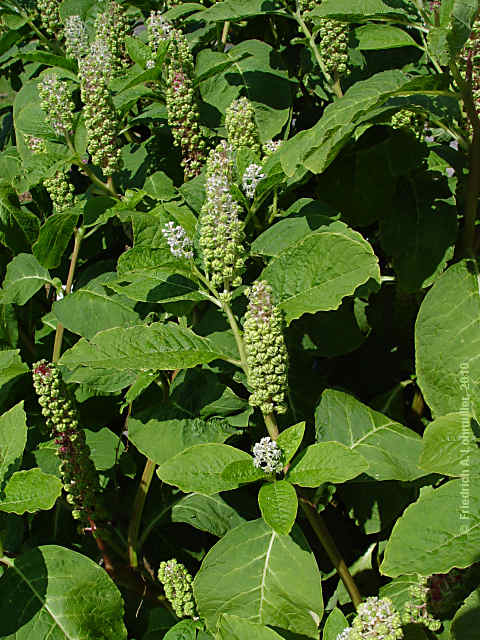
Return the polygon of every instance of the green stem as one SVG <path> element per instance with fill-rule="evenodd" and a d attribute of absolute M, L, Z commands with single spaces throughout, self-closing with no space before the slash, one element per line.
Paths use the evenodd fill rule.
<path fill-rule="evenodd" d="M 83 163 L 80 156 L 76 150 L 70 136 L 66 132 L 65 139 L 68 147 L 75 157 L 75 164 L 80 167 L 89 178 L 91 182 L 112 196 L 118 199 L 120 198 L 113 186 L 113 181 L 111 177 L 109 178 L 107 183 L 105 183 L 96 176 L 91 167 Z"/>
<path fill-rule="evenodd" d="M 137 491 L 133 507 L 133 515 L 129 525 L 128 536 L 128 552 L 130 567 L 134 568 L 138 568 L 138 558 L 137 554 L 138 536 L 144 507 L 146 499 L 153 477 L 156 465 L 151 459 L 147 459 L 143 473 Z"/>
<path fill-rule="evenodd" d="M 279 435 L 279 431 L 274 412 L 269 414 L 263 414 L 264 421 L 268 432 L 272 440 L 276 440 Z"/>
<path fill-rule="evenodd" d="M 85 232 L 84 227 L 80 227 L 75 230 L 75 237 L 74 246 L 70 262 L 70 265 L 66 285 L 65 295 L 68 295 L 71 291 L 75 270 L 79 254 L 80 248 Z M 62 324 L 58 323 L 56 329 L 52 359 L 52 362 L 57 362 L 60 356 L 63 338 L 64 328 Z"/>
<path fill-rule="evenodd" d="M 230 21 L 226 21 L 224 24 L 221 38 L 222 50 L 223 51 L 224 51 L 227 41 L 228 34 L 230 26 Z"/>
<path fill-rule="evenodd" d="M 241 333 L 238 324 L 228 303 L 223 303 L 222 308 L 226 315 L 234 336 L 239 354 L 242 368 L 245 374 L 248 376 L 248 367 L 245 347 Z"/>

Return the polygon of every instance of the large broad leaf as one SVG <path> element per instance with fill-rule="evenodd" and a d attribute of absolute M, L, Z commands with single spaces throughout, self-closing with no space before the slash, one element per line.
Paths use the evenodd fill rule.
<path fill-rule="evenodd" d="M 277 627 L 313 638 L 318 638 L 318 626 L 323 610 L 320 573 L 313 554 L 300 530 L 296 526 L 290 536 L 279 536 L 262 519 L 243 524 L 227 533 L 207 554 L 194 581 L 194 592 L 200 617 L 205 618 L 208 627 L 213 630 L 221 614 L 237 615 L 250 621 Z"/>
<path fill-rule="evenodd" d="M 37 240 L 32 249 L 35 256 L 40 263 L 48 269 L 57 267 L 60 263 L 64 253 L 71 239 L 80 214 L 72 210 L 52 214 L 42 226 Z"/>
<path fill-rule="evenodd" d="M 229 530 L 245 522 L 244 518 L 218 494 L 210 495 L 209 496 L 197 493 L 192 493 L 182 498 L 172 509 L 171 514 L 171 522 L 183 522 L 203 531 L 206 531 L 218 537 L 222 537 Z"/>
<path fill-rule="evenodd" d="M 103 290 L 79 290 L 54 303 L 52 310 L 55 316 L 62 325 L 70 331 L 88 339 L 92 338 L 97 332 L 116 327 L 125 327 L 132 326 L 140 322 L 139 316 L 134 310 L 119 299 L 110 297 Z"/>
<path fill-rule="evenodd" d="M 6 350 L 4 351 L 0 351 L 0 386 L 21 375 L 28 371 L 28 366 L 20 360 L 19 350 Z"/>
<path fill-rule="evenodd" d="M 287 248 L 270 262 L 261 275 L 272 285 L 276 304 L 284 311 L 287 324 L 304 314 L 337 309 L 343 298 L 354 293 L 357 287 L 371 279 L 379 282 L 380 273 L 377 259 L 370 244 L 360 234 L 343 225 L 337 228 L 328 228 L 314 232 Z"/>
<path fill-rule="evenodd" d="M 370 465 L 369 474 L 377 480 L 395 480 L 410 481 L 426 474 L 418 466 L 418 459 L 421 451 L 422 443 L 420 436 L 413 431 L 363 404 L 350 395 L 336 390 L 328 389 L 323 392 L 321 402 L 315 413 L 317 440 L 322 441 L 337 440 L 363 455 Z"/>
<path fill-rule="evenodd" d="M 2 559 L 8 568 L 0 580 L 0 638 L 28 638 L 40 640 L 126 640 L 127 634 L 123 621 L 123 602 L 119 591 L 103 568 L 82 554 L 62 547 L 48 545 L 33 549 L 13 560 Z"/>
<path fill-rule="evenodd" d="M 472 428 L 469 414 L 456 413 L 440 417 L 429 424 L 423 435 L 423 447 L 419 462 L 420 466 L 427 471 L 433 473 L 438 473 L 451 476 L 462 476 L 469 467 L 469 472 L 480 476 L 480 454 Z"/>
<path fill-rule="evenodd" d="M 478 550 L 480 543 L 480 477 L 468 475 L 468 470 L 462 478 L 453 480 L 435 490 L 430 487 L 423 489 L 419 499 L 407 508 L 394 527 L 386 548 L 381 570 L 383 574 L 393 577 L 410 573 L 419 573 L 426 576 L 436 573 L 448 573 L 453 567 L 464 568 L 478 561 Z"/>
<path fill-rule="evenodd" d="M 309 446 L 294 459 L 288 474 L 289 481 L 300 486 L 317 487 L 326 482 L 337 483 L 345 482 L 369 470 L 369 465 L 365 458 L 359 452 L 353 451 L 346 446 L 337 442 L 323 442 Z"/>
<path fill-rule="evenodd" d="M 451 56 L 457 55 L 462 49 L 469 36 L 476 17 L 478 14 L 478 0 L 453 0 L 453 3 L 446 3 L 446 10 L 441 12 L 442 20 L 441 18 L 442 26 L 448 25 L 447 41 L 449 51 Z M 450 4 L 452 10 L 448 10 Z"/>
<path fill-rule="evenodd" d="M 343 614 L 339 609 L 335 607 L 331 612 L 326 620 L 323 632 L 322 640 L 337 640 L 338 635 L 346 628 L 349 626 L 347 620 Z"/>
<path fill-rule="evenodd" d="M 202 98 L 210 107 L 211 119 L 210 126 L 219 126 L 222 116 L 233 101 L 243 94 L 250 100 L 255 112 L 255 118 L 260 138 L 262 142 L 273 138 L 280 133 L 288 118 L 292 98 L 291 83 L 281 58 L 269 44 L 256 40 L 247 40 L 233 47 L 226 54 L 205 49 L 197 57 L 197 76 L 207 75 L 210 68 L 229 61 L 232 63 L 222 72 L 201 82 L 199 87 Z M 212 7 L 213 12 L 218 7 Z"/>
<path fill-rule="evenodd" d="M 381 0 L 323 0 L 321 4 L 314 9 L 312 15 L 322 17 L 333 17 L 342 20 L 356 22 L 360 20 L 379 19 L 383 18 L 394 19 L 397 17 L 403 20 L 410 15 L 405 9 L 394 5 L 399 3 L 395 3 L 385 2 Z"/>
<path fill-rule="evenodd" d="M 40 226 L 38 218 L 27 209 L 19 205 L 18 198 L 14 190 L 8 186 L 0 185 L 0 241 L 7 246 L 15 253 L 28 249 L 37 238 Z"/>
<path fill-rule="evenodd" d="M 178 273 L 179 269 L 168 266 L 124 273 L 118 281 L 109 283 L 109 288 L 134 300 L 154 303 L 173 302 L 184 300 L 205 301 L 209 295 L 200 291 L 198 285 L 188 278 L 189 271 L 184 274 Z"/>
<path fill-rule="evenodd" d="M 480 416 L 480 307 L 479 277 L 474 261 L 464 260 L 451 266 L 438 280 L 423 300 L 417 319 L 415 329 L 416 353 L 416 367 L 418 382 L 427 403 L 435 415 L 439 416 L 463 410 L 472 413 L 478 420 Z"/>
<path fill-rule="evenodd" d="M 480 623 L 480 588 L 477 588 L 474 592 L 470 594 L 463 604 L 455 614 L 452 622 L 451 631 L 451 640 L 476 640 Z"/>
<path fill-rule="evenodd" d="M 23 401 L 15 406 L 0 417 L 0 497 L 6 482 L 11 475 L 20 468 L 27 437 L 26 416 L 23 407 Z"/>
<path fill-rule="evenodd" d="M 4 490 L 0 495 L 0 511 L 11 512 L 20 515 L 26 512 L 34 513 L 39 510 L 47 510 L 52 508 L 62 491 L 62 483 L 56 476 L 45 473 L 38 468 L 34 468 L 28 470 L 15 472 L 9 480 Z"/>
<path fill-rule="evenodd" d="M 157 473 L 161 480 L 169 484 L 177 486 L 185 492 L 198 492 L 208 495 L 212 495 L 221 491 L 226 491 L 237 488 L 240 483 L 234 480 L 222 478 L 222 472 L 230 463 L 241 460 L 251 460 L 250 456 L 241 450 L 224 444 L 211 443 L 195 445 L 181 452 L 165 462 L 157 469 Z"/>
<path fill-rule="evenodd" d="M 258 15 L 267 15 L 276 14 L 285 16 L 289 15 L 282 9 L 281 3 L 274 0 L 242 0 L 242 3 L 237 0 L 225 0 L 202 12 L 201 19 L 209 22 L 213 22 L 229 20 L 237 20 Z"/>
<path fill-rule="evenodd" d="M 217 636 L 218 640 L 283 640 L 281 636 L 271 629 L 261 624 L 255 623 L 240 617 L 226 614 L 222 614 L 219 619 L 218 623 Z"/>
<path fill-rule="evenodd" d="M 358 41 L 358 48 L 362 50 L 369 50 L 388 49 L 409 46 L 419 47 L 416 41 L 405 31 L 399 28 L 390 25 L 374 24 L 371 23 L 360 27 L 355 30 L 355 37 Z"/>
<path fill-rule="evenodd" d="M 291 483 L 285 480 L 264 483 L 259 491 L 258 498 L 259 505 L 264 521 L 275 531 L 281 535 L 285 535 L 289 534 L 294 524 L 296 518 L 298 506 L 298 501 L 296 492 Z"/>
<path fill-rule="evenodd" d="M 17 256 L 8 264 L 7 271 L 3 284 L 0 301 L 4 304 L 13 303 L 20 305 L 24 304 L 46 283 L 53 284 L 52 280 L 48 272 L 37 260 L 33 255 L 21 253 Z"/>
<path fill-rule="evenodd" d="M 167 324 L 155 323 L 148 326 L 143 325 L 127 328 L 116 328 L 98 333 L 89 341 L 82 339 L 62 356 L 61 363 L 69 367 L 120 370 L 138 370 L 142 371 L 146 369 L 171 370 L 193 367 L 199 364 L 207 363 L 222 356 L 207 339 L 198 336 L 188 329 L 182 328 L 172 323 Z"/>

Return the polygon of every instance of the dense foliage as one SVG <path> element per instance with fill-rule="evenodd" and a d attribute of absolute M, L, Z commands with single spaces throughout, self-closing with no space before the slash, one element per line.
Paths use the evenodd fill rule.
<path fill-rule="evenodd" d="M 193 2 L 141 0 L 2 0 L 0 7 L 0 569 L 0 638 L 24 640 L 307 640 L 474 640 L 480 627 L 480 430 L 480 302 L 477 212 L 480 183 L 480 29 L 478 0 L 234 0 Z"/>

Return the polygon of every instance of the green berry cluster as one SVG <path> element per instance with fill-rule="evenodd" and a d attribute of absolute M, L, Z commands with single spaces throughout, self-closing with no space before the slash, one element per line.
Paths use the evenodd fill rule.
<path fill-rule="evenodd" d="M 72 206 L 74 202 L 74 187 L 68 178 L 68 173 L 65 171 L 58 171 L 53 177 L 45 179 L 43 182 L 44 187 L 46 188 L 53 203 L 54 211 L 58 213 L 64 211 Z"/>
<path fill-rule="evenodd" d="M 419 140 L 423 139 L 425 126 L 425 117 L 422 115 L 408 109 L 402 109 L 394 114 L 391 119 L 391 128 L 407 130 L 414 134 Z"/>
<path fill-rule="evenodd" d="M 222 297 L 226 302 L 231 298 L 230 288 L 238 286 L 242 283 L 241 275 L 244 269 L 245 255 L 243 244 L 244 237 L 243 224 L 240 219 L 241 207 L 233 198 L 230 192 L 232 169 L 231 148 L 224 140 L 218 147 L 210 152 L 207 162 L 206 181 L 206 198 L 201 210 L 199 218 L 199 241 L 205 272 L 214 287 L 219 288 L 223 287 Z"/>
<path fill-rule="evenodd" d="M 400 616 L 394 607 L 392 601 L 388 598 L 369 597 L 359 605 L 356 617 L 353 622 L 352 627 L 348 627 L 337 636 L 337 640 L 402 640 L 404 637 L 401 625 L 401 620 Z"/>
<path fill-rule="evenodd" d="M 250 405 L 260 407 L 263 414 L 268 414 L 273 412 L 286 413 L 285 397 L 287 386 L 287 362 L 288 358 L 283 333 L 283 324 L 280 311 L 273 304 L 271 286 L 265 281 L 256 281 L 247 292 L 249 300 L 248 308 L 244 320 L 244 337 L 249 373 L 249 383 L 253 390 L 249 400 Z"/>
<path fill-rule="evenodd" d="M 112 60 L 110 51 L 104 42 L 97 40 L 92 45 L 87 56 L 79 61 L 79 68 L 81 95 L 82 100 L 85 106 L 84 111 L 88 142 L 88 150 L 91 155 L 93 163 L 101 167 L 105 176 L 111 176 L 120 166 L 120 151 L 117 140 L 118 126 L 118 121 L 107 84 L 112 68 Z"/>
<path fill-rule="evenodd" d="M 58 79 L 56 73 L 46 73 L 38 84 L 38 91 L 40 99 L 40 107 L 45 112 L 47 121 L 57 135 L 73 134 L 73 115 L 74 105 L 70 97 L 69 91 L 66 82 Z"/>
<path fill-rule="evenodd" d="M 55 364 L 42 360 L 33 365 L 33 382 L 47 427 L 51 430 L 57 449 L 57 454 L 61 460 L 60 469 L 64 488 L 67 494 L 67 502 L 73 506 L 72 516 L 83 525 L 88 525 L 89 521 L 95 519 L 97 495 L 99 490 L 98 474 L 90 457 L 90 451 L 85 439 L 85 434 L 79 426 L 76 412 L 71 402 L 68 398 L 59 370 Z"/>
<path fill-rule="evenodd" d="M 61 37 L 61 23 L 59 11 L 59 8 L 61 4 L 61 0 L 37 0 L 37 10 L 39 14 L 42 28 L 49 34 L 53 35 L 57 33 Z"/>
<path fill-rule="evenodd" d="M 172 130 L 175 145 L 181 147 L 182 159 L 182 165 L 184 169 L 185 178 L 190 179 L 199 174 L 205 158 L 205 142 L 202 137 L 199 125 L 199 113 L 196 101 L 193 81 L 194 75 L 194 62 L 186 38 L 178 29 L 173 29 L 170 34 L 168 53 L 167 82 L 166 101 L 168 116 L 168 122 Z"/>
<path fill-rule="evenodd" d="M 73 15 L 66 18 L 64 31 L 65 39 L 66 56 L 72 59 L 77 59 L 83 57 L 88 54 L 89 42 L 88 35 L 85 24 L 79 15 Z"/>
<path fill-rule="evenodd" d="M 348 74 L 348 24 L 327 18 L 321 20 L 319 32 L 320 37 L 319 48 L 322 59 L 327 70 L 330 74 L 340 76 Z"/>
<path fill-rule="evenodd" d="M 162 562 L 159 567 L 158 576 L 159 581 L 163 584 L 166 597 L 171 604 L 176 614 L 180 618 L 195 616 L 195 605 L 192 586 L 193 579 L 184 566 L 175 559 L 170 560 Z"/>
<path fill-rule="evenodd" d="M 405 603 L 402 618 L 404 624 L 412 623 L 421 624 L 432 631 L 440 630 L 441 622 L 434 617 L 430 610 L 428 581 L 428 577 L 419 576 L 417 582 L 409 587 L 409 600 Z"/>
<path fill-rule="evenodd" d="M 303 17 L 305 21 L 309 21 L 311 12 L 319 3 L 315 0 L 297 0 L 296 4 L 297 10 Z"/>
<path fill-rule="evenodd" d="M 257 127 L 255 121 L 253 107 L 247 98 L 243 97 L 233 101 L 227 110 L 225 120 L 225 124 L 227 131 L 227 138 L 229 143 L 233 149 L 239 149 L 242 147 L 246 147 L 257 153 L 260 153 L 260 147 Z"/>
<path fill-rule="evenodd" d="M 127 65 L 127 60 L 125 43 L 129 30 L 129 23 L 121 6 L 113 0 L 108 0 L 101 5 L 95 21 L 95 31 L 97 40 L 103 42 L 110 53 L 112 69 L 115 74 Z"/>

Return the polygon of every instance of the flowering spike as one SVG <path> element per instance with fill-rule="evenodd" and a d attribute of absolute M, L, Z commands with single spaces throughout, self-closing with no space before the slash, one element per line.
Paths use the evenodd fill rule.
<path fill-rule="evenodd" d="M 118 147 L 117 134 L 118 125 L 116 113 L 107 87 L 107 83 L 112 73 L 112 57 L 110 51 L 104 42 L 96 40 L 92 45 L 87 56 L 79 61 L 79 72 L 81 84 L 81 97 L 85 107 L 85 125 L 87 130 L 88 144 L 88 150 L 92 157 L 92 162 L 101 167 L 106 176 L 112 175 L 120 166 L 120 151 Z"/>
<path fill-rule="evenodd" d="M 107 0 L 101 7 L 97 15 L 95 23 L 95 28 L 96 40 L 101 41 L 110 52 L 112 69 L 114 73 L 119 71 L 126 66 L 127 62 L 125 47 L 125 42 L 129 29 L 129 25 L 124 12 L 121 6 L 113 0 Z"/>
<path fill-rule="evenodd" d="M 336 640 L 402 640 L 404 636 L 401 626 L 401 621 L 400 616 L 394 607 L 392 601 L 388 598 L 369 597 L 359 605 L 356 616 L 354 620 L 351 628 L 346 628 L 338 635 Z"/>
<path fill-rule="evenodd" d="M 35 136 L 29 135 L 25 135 L 25 142 L 27 146 L 30 150 L 34 154 L 46 153 L 46 147 L 45 140 L 41 138 Z"/>
<path fill-rule="evenodd" d="M 71 100 L 66 82 L 58 79 L 56 73 L 46 73 L 38 84 L 38 91 L 41 102 L 40 103 L 41 108 L 46 114 L 47 122 L 58 136 L 73 133 L 73 114 L 74 106 Z"/>
<path fill-rule="evenodd" d="M 319 31 L 320 37 L 319 50 L 325 66 L 329 73 L 338 75 L 339 76 L 348 74 L 348 24 L 340 22 L 336 20 L 323 17 Z"/>
<path fill-rule="evenodd" d="M 281 471 L 283 467 L 282 460 L 282 452 L 277 443 L 267 436 L 262 438 L 259 442 L 254 445 L 253 452 L 254 458 L 253 463 L 255 467 L 263 470 L 264 472 L 269 474 Z"/>
<path fill-rule="evenodd" d="M 273 412 L 282 413 L 286 412 L 285 397 L 287 386 L 287 351 L 285 345 L 282 328 L 282 320 L 280 312 L 274 305 L 272 301 L 272 293 L 270 285 L 264 281 L 256 281 L 248 291 L 249 303 L 244 322 L 244 336 L 249 372 L 249 383 L 253 390 L 249 400 L 251 406 L 258 406 L 265 415 Z"/>
<path fill-rule="evenodd" d="M 60 468 L 64 489 L 67 494 L 67 501 L 74 507 L 72 514 L 74 518 L 80 520 L 83 525 L 88 525 L 89 519 L 95 519 L 97 495 L 99 491 L 98 475 L 90 456 L 90 451 L 85 439 L 85 434 L 79 426 L 75 410 L 67 395 L 60 373 L 56 365 L 45 360 L 41 360 L 33 365 L 33 382 L 43 414 L 57 446 L 57 454 L 61 460 Z"/>
<path fill-rule="evenodd" d="M 47 33 L 53 35 L 56 33 L 61 37 L 61 29 L 60 27 L 61 23 L 59 11 L 61 0 L 37 0 L 37 9 L 40 16 L 41 25 Z"/>
<path fill-rule="evenodd" d="M 254 110 L 247 98 L 243 97 L 233 101 L 227 110 L 225 120 L 225 124 L 227 131 L 227 139 L 231 146 L 235 149 L 246 147 L 258 153 L 260 152 L 260 146 L 258 140 L 258 133 L 254 117 Z"/>
<path fill-rule="evenodd" d="M 241 274 L 244 268 L 245 255 L 242 243 L 244 239 L 243 226 L 240 217 L 241 208 L 231 195 L 230 190 L 232 170 L 231 149 L 224 141 L 215 149 L 210 152 L 207 162 L 206 197 L 199 216 L 200 244 L 205 271 L 214 286 L 218 288 L 223 286 L 224 290 L 222 297 L 227 301 L 230 296 L 230 288 L 241 285 Z"/>
<path fill-rule="evenodd" d="M 155 60 L 158 49 L 161 43 L 169 40 L 174 30 L 173 26 L 168 21 L 163 18 L 160 11 L 152 11 L 147 21 L 148 43 L 152 53 L 151 59 L 147 61 L 146 68 L 153 68 L 155 65 Z"/>
<path fill-rule="evenodd" d="M 193 579 L 184 566 L 175 559 L 161 562 L 158 573 L 158 579 L 163 584 L 166 597 L 172 605 L 176 614 L 179 618 L 188 617 L 193 617 L 195 614 L 195 605 L 192 585 Z"/>
<path fill-rule="evenodd" d="M 65 39 L 65 45 L 67 57 L 74 59 L 78 59 L 88 54 L 88 45 L 89 47 L 87 30 L 83 21 L 79 15 L 73 15 L 66 18 L 64 31 Z"/>
<path fill-rule="evenodd" d="M 192 242 L 188 237 L 182 226 L 173 224 L 175 222 L 170 221 L 162 227 L 162 232 L 170 248 L 171 253 L 176 257 L 189 259 L 193 258 Z"/>
<path fill-rule="evenodd" d="M 57 171 L 53 177 L 45 179 L 43 182 L 44 187 L 46 188 L 52 201 L 55 212 L 61 212 L 71 207 L 74 202 L 74 187 L 68 178 L 68 171 Z"/>
<path fill-rule="evenodd" d="M 242 180 L 242 185 L 245 195 L 250 199 L 254 198 L 256 188 L 258 184 L 265 176 L 260 165 L 252 163 L 246 169 L 243 175 Z"/>

